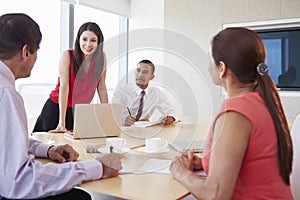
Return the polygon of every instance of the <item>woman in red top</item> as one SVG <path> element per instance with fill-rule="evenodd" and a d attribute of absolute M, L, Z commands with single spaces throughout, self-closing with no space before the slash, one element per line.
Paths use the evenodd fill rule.
<path fill-rule="evenodd" d="M 106 73 L 106 57 L 103 51 L 103 40 L 104 40 L 102 32 L 99 26 L 95 23 L 91 22 L 87 22 L 82 25 L 78 31 L 74 47 L 74 49 L 65 51 L 62 55 L 59 64 L 59 75 L 58 82 L 55 89 L 50 94 L 49 98 L 46 102 L 39 117 L 38 118 L 34 128 L 33 132 L 42 131 L 49 131 L 54 133 L 58 133 L 73 129 L 73 109 L 75 104 L 80 103 L 90 103 L 92 100 L 97 89 L 101 103 L 108 103 L 108 97 L 105 81 Z"/>
<path fill-rule="evenodd" d="M 229 98 L 225 100 L 211 127 L 210 133 L 202 159 L 193 154 L 192 150 L 174 160 L 170 166 L 170 170 L 173 176 L 187 187 L 197 199 L 244 199 L 280 199 L 284 200 L 293 199 L 291 194 L 289 177 L 292 169 L 292 143 L 286 118 L 281 104 L 276 86 L 268 74 L 268 68 L 265 64 L 265 49 L 262 41 L 256 33 L 245 28 L 229 28 L 220 32 L 212 39 L 209 72 L 214 83 L 225 88 Z M 192 172 L 196 169 L 204 169 L 208 177 L 201 177 Z"/>

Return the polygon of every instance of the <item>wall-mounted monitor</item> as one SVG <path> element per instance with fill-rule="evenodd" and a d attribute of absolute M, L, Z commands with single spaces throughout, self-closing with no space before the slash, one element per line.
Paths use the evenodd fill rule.
<path fill-rule="evenodd" d="M 276 84 L 278 88 L 282 91 L 300 91 L 300 18 L 295 19 L 277 20 L 258 22 L 245 23 L 233 24 L 227 24 L 223 26 L 224 29 L 228 27 L 236 27 L 240 26 L 249 28 L 257 32 L 262 39 L 265 45 L 267 54 L 267 58 L 266 63 L 269 67 L 269 74 L 272 78 Z"/>

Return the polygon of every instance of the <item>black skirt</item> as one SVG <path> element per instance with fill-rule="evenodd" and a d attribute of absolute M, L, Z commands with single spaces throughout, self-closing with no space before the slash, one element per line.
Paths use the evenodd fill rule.
<path fill-rule="evenodd" d="M 54 102 L 49 98 L 44 105 L 41 113 L 37 120 L 33 130 L 32 132 L 48 132 L 48 131 L 56 129 L 57 126 L 59 121 L 59 104 L 58 104 Z M 66 116 L 65 122 L 67 131 L 68 130 L 73 130 L 74 119 L 73 114 L 73 108 L 69 107 L 67 107 Z"/>

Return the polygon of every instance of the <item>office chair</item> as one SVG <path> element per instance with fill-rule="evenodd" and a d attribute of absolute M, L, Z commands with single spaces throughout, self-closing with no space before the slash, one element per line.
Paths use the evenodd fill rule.
<path fill-rule="evenodd" d="M 293 149 L 294 153 L 293 160 L 293 165 L 292 172 L 290 178 L 291 184 L 291 188 L 294 199 L 300 199 L 300 155 L 300 115 L 299 113 L 294 121 L 291 132 L 291 135 L 293 143 Z"/>
<path fill-rule="evenodd" d="M 28 130 L 30 134 L 32 130 L 34 125 L 37 118 L 41 112 L 43 106 L 49 96 L 51 90 L 55 89 L 55 84 L 47 83 L 26 83 L 24 84 L 20 84 L 18 88 L 18 91 L 21 95 L 24 101 L 24 104 L 27 115 L 28 129 Z"/>

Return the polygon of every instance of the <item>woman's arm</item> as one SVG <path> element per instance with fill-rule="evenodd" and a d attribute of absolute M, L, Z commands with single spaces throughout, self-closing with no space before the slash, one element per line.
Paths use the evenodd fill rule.
<path fill-rule="evenodd" d="M 97 89 L 98 95 L 101 102 L 102 103 L 108 103 L 108 97 L 106 85 L 105 81 L 106 77 L 106 72 L 107 62 L 105 53 L 103 51 L 103 61 L 104 59 L 103 66 L 103 71 L 101 75 L 99 83 Z"/>
<path fill-rule="evenodd" d="M 59 92 L 59 122 L 55 130 L 51 130 L 50 132 L 55 133 L 65 132 L 67 131 L 65 122 L 67 106 L 69 90 L 69 81 L 70 65 L 69 67 L 70 61 L 70 56 L 69 51 L 64 51 L 60 59 L 59 64 L 60 87 Z"/>
<path fill-rule="evenodd" d="M 247 118 L 235 112 L 229 112 L 222 115 L 217 120 L 214 131 L 214 136 L 211 151 L 209 165 L 209 172 L 206 178 L 201 177 L 192 172 L 191 167 L 192 163 L 192 159 L 187 156 L 181 156 L 179 159 L 172 162 L 170 169 L 174 177 L 187 187 L 190 192 L 198 199 L 231 199 L 234 188 L 248 143 L 249 138 L 251 134 L 252 128 L 251 124 Z"/>

